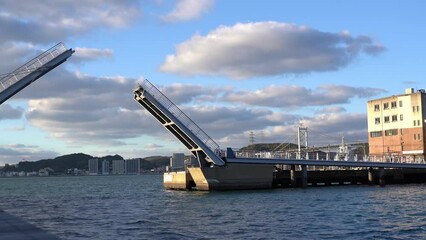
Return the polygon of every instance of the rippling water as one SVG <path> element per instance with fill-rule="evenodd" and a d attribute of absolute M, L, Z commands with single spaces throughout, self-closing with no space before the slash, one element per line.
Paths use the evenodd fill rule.
<path fill-rule="evenodd" d="M 280 189 L 253 191 L 201 192 L 169 191 L 162 188 L 162 175 L 142 175 L 138 176 L 105 176 L 29 178 L 0 178 L 0 208 L 56 235 L 63 239 L 229 239 L 371 239 L 375 238 L 388 239 L 426 239 L 426 185 L 389 185 L 383 188 L 375 186 L 343 186 L 300 189 Z"/>

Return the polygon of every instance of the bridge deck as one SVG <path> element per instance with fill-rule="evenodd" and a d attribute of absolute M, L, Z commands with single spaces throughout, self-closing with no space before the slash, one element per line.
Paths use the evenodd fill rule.
<path fill-rule="evenodd" d="M 227 158 L 226 161 L 228 163 L 240 163 L 263 164 L 270 164 L 277 165 L 275 164 L 290 165 L 296 165 L 319 166 L 329 166 L 352 167 L 362 167 L 385 168 L 396 168 L 419 169 L 426 169 L 426 164 L 402 163 L 373 162 L 366 162 L 344 161 L 322 160 L 315 160 L 293 159 L 279 159 L 257 158 Z"/>

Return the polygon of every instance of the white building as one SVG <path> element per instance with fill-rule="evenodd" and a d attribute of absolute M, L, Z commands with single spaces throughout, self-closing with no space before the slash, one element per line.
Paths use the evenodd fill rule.
<path fill-rule="evenodd" d="M 140 174 L 140 159 L 129 159 L 131 160 L 126 160 L 126 164 L 127 174 Z"/>
<path fill-rule="evenodd" d="M 170 168 L 172 171 L 175 170 L 184 169 L 184 153 L 173 153 L 173 155 L 170 159 Z"/>
<path fill-rule="evenodd" d="M 126 172 L 125 165 L 125 161 L 123 160 L 113 160 L 112 163 L 112 174 L 120 174 L 118 175 L 125 174 Z"/>
<path fill-rule="evenodd" d="M 109 175 L 110 171 L 110 162 L 106 160 L 103 160 L 102 163 L 102 175 Z"/>
<path fill-rule="evenodd" d="M 99 170 L 98 163 L 98 159 L 89 159 L 88 161 L 89 171 L 89 175 L 98 175 Z"/>

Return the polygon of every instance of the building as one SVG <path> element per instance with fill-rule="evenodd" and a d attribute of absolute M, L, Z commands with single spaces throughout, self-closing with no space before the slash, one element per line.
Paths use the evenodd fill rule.
<path fill-rule="evenodd" d="M 370 160 L 393 162 L 424 162 L 425 156 L 425 128 L 424 128 L 426 117 L 426 95 L 424 90 L 414 91 L 414 88 L 408 88 L 404 94 L 377 99 L 368 101 L 367 105 L 368 125 L 368 136 Z"/>
<path fill-rule="evenodd" d="M 110 169 L 110 162 L 106 160 L 103 160 L 102 163 L 102 175 L 109 175 Z"/>
<path fill-rule="evenodd" d="M 113 160 L 112 163 L 112 174 L 125 174 L 126 172 L 125 164 L 125 160 Z"/>
<path fill-rule="evenodd" d="M 98 175 L 99 170 L 98 167 L 99 169 L 98 163 L 98 159 L 89 159 L 88 161 L 89 175 Z"/>
<path fill-rule="evenodd" d="M 170 168 L 172 171 L 175 170 L 180 170 L 184 169 L 185 164 L 184 157 L 185 159 L 184 153 L 173 153 L 173 155 L 170 159 Z"/>
<path fill-rule="evenodd" d="M 129 159 L 131 160 L 126 160 L 126 164 L 127 174 L 140 174 L 140 159 Z"/>

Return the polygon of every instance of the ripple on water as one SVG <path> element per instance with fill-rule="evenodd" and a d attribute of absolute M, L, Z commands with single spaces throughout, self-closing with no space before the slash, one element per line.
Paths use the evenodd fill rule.
<path fill-rule="evenodd" d="M 410 185 L 389 185 L 384 188 L 365 186 L 352 186 L 297 189 L 280 189 L 260 191 L 210 192 L 169 191 L 162 188 L 162 175 L 142 175 L 138 176 L 24 178 L 3 178 L 0 182 L 0 208 L 18 216 L 65 239 L 261 239 L 424 239 L 426 235 L 426 197 L 424 184 Z"/>

